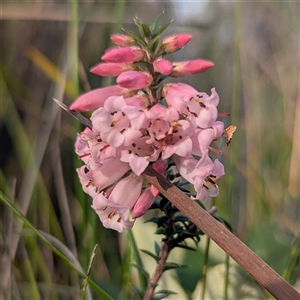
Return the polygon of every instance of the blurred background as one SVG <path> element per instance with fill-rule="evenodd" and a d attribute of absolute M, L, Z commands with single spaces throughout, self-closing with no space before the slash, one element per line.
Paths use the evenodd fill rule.
<path fill-rule="evenodd" d="M 75 170 L 81 163 L 74 153 L 74 143 L 77 133 L 82 130 L 81 124 L 59 109 L 52 99 L 56 98 L 69 105 L 79 94 L 94 88 L 114 84 L 114 78 L 103 78 L 89 73 L 89 68 L 98 63 L 105 49 L 112 46 L 109 39 L 110 34 L 119 32 L 122 27 L 136 32 L 132 20 L 136 15 L 148 25 L 164 9 L 160 24 L 175 20 L 162 36 L 177 33 L 192 33 L 193 39 L 184 49 L 167 57 L 171 61 L 203 58 L 214 61 L 216 65 L 205 73 L 172 81 L 184 81 L 200 91 L 208 92 L 214 86 L 220 96 L 219 112 L 228 112 L 232 117 L 222 118 L 226 125 L 234 124 L 238 128 L 229 147 L 219 144 L 223 154 L 220 158 L 225 166 L 226 174 L 219 183 L 220 194 L 215 200 L 219 215 L 228 220 L 233 227 L 234 233 L 274 269 L 292 284 L 299 284 L 299 211 L 299 162 L 300 152 L 299 129 L 299 35 L 300 3 L 289 1 L 228 2 L 224 1 L 72 1 L 3 1 L 1 5 L 1 80 L 1 119 L 0 186 L 3 193 L 49 241 L 81 266 L 85 274 L 95 243 L 99 244 L 90 277 L 115 299 L 138 299 L 130 287 L 130 283 L 139 284 L 130 262 L 135 262 L 131 256 L 127 233 L 118 234 L 103 228 L 91 207 L 91 199 L 82 192 Z M 78 299 L 82 284 L 77 274 L 39 238 L 33 232 L 27 222 L 23 224 L 1 200 L 1 292 L 3 299 Z M 199 299 L 198 287 L 202 277 L 204 237 L 196 253 L 180 249 L 174 251 L 172 259 L 179 263 L 188 263 L 190 267 L 165 276 L 160 284 L 178 292 L 168 299 Z M 154 241 L 160 241 L 160 237 L 154 235 L 156 227 L 144 222 L 152 212 L 136 222 L 133 232 L 138 248 L 154 250 Z M 222 274 L 225 255 L 217 246 L 211 245 L 210 270 L 219 274 L 211 277 L 211 285 Z M 251 297 L 256 300 L 267 296 L 240 269 L 233 275 L 240 282 L 248 282 L 256 290 Z M 155 260 L 141 255 L 151 275 Z M 94 290 L 94 299 L 102 299 Z M 220 299 L 214 294 L 210 294 L 211 299 Z"/>

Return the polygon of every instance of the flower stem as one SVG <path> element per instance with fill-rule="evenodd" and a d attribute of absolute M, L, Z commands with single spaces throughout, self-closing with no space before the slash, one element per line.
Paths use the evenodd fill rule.
<path fill-rule="evenodd" d="M 160 253 L 159 259 L 157 263 L 155 271 L 152 277 L 149 281 L 148 284 L 143 300 L 151 300 L 153 297 L 154 292 L 160 278 L 165 269 L 164 270 L 164 265 L 169 255 L 169 254 L 173 247 L 169 244 L 167 243 L 163 243 Z"/>

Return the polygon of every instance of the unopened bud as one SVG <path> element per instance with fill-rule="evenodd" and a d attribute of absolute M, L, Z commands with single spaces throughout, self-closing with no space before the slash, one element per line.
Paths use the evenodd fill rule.
<path fill-rule="evenodd" d="M 132 70 L 132 65 L 129 63 L 100 63 L 90 69 L 90 72 L 101 76 L 117 76 L 121 74 L 121 73 L 125 71 Z"/>
<path fill-rule="evenodd" d="M 164 75 L 168 75 L 172 72 L 173 66 L 172 62 L 169 61 L 163 58 L 160 58 L 153 62 L 153 64 L 155 71 L 160 73 Z"/>
<path fill-rule="evenodd" d="M 126 63 L 138 61 L 142 60 L 144 56 L 144 52 L 141 48 L 132 46 L 134 47 L 113 48 L 109 49 L 105 52 L 105 53 L 101 58 L 103 61 L 115 63 Z"/>
<path fill-rule="evenodd" d="M 192 39 L 192 35 L 188 34 L 176 34 L 167 37 L 163 39 L 162 44 L 162 48 L 165 52 L 170 53 L 175 51 L 183 47 Z"/>
<path fill-rule="evenodd" d="M 113 85 L 115 86 L 110 86 L 102 88 L 96 89 L 81 95 L 70 105 L 69 109 L 72 110 L 82 111 L 84 112 L 96 109 L 103 106 L 104 103 L 108 97 L 113 96 L 117 96 L 121 95 L 123 89 L 119 86 L 117 85 Z"/>
<path fill-rule="evenodd" d="M 146 72 L 134 71 L 126 71 L 119 75 L 117 79 L 117 83 L 123 88 L 131 89 L 135 90 L 142 89 L 147 87 L 152 83 L 153 79 L 153 78 L 150 74 Z"/>
<path fill-rule="evenodd" d="M 214 66 L 214 63 L 210 61 L 201 59 L 195 59 L 197 60 L 193 60 L 178 62 L 174 62 L 173 65 L 173 69 L 170 75 L 172 77 L 178 77 L 191 75 L 203 72 L 210 68 Z"/>
<path fill-rule="evenodd" d="M 115 43 L 117 45 L 122 47 L 131 46 L 135 44 L 135 40 L 130 36 L 122 34 L 113 34 L 115 35 L 111 35 L 110 37 L 113 43 Z"/>

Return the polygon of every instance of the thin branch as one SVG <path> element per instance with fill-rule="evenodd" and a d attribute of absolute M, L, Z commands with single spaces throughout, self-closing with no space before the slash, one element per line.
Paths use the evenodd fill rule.
<path fill-rule="evenodd" d="M 60 107 L 71 115 L 79 121 L 84 125 L 89 128 L 92 129 L 92 122 L 87 118 L 80 113 L 76 111 L 70 110 L 67 105 L 66 105 L 58 100 L 54 98 L 53 99 Z"/>
<path fill-rule="evenodd" d="M 183 213 L 198 227 L 217 244 L 261 285 L 273 295 L 277 299 L 299 299 L 300 294 L 268 265 L 242 242 L 206 211 L 193 201 L 175 186 L 153 169 L 152 167 L 148 166 L 143 174 L 147 181 L 153 185 L 171 202 Z"/>
<path fill-rule="evenodd" d="M 164 266 L 171 250 L 172 250 L 172 246 L 166 243 L 163 243 L 160 253 L 160 256 L 158 261 L 157 262 L 156 268 L 152 278 L 149 279 L 148 284 L 143 300 L 151 300 L 153 297 L 154 292 L 159 280 L 161 277 L 164 271 Z"/>

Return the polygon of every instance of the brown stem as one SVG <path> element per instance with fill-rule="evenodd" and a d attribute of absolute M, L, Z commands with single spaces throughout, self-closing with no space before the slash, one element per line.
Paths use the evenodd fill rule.
<path fill-rule="evenodd" d="M 300 294 L 291 286 L 268 265 L 243 243 L 220 223 L 214 219 L 211 215 L 188 197 L 176 187 L 152 168 L 148 166 L 143 174 L 147 181 L 153 185 L 171 202 L 198 227 L 217 244 L 261 285 L 267 290 L 277 299 L 300 299 Z"/>
<path fill-rule="evenodd" d="M 149 281 L 148 284 L 143 300 L 151 300 L 153 296 L 154 292 L 160 278 L 161 277 L 164 270 L 164 265 L 172 248 L 171 244 L 163 243 L 160 253 L 159 259 L 157 263 L 155 271 L 152 277 Z"/>

